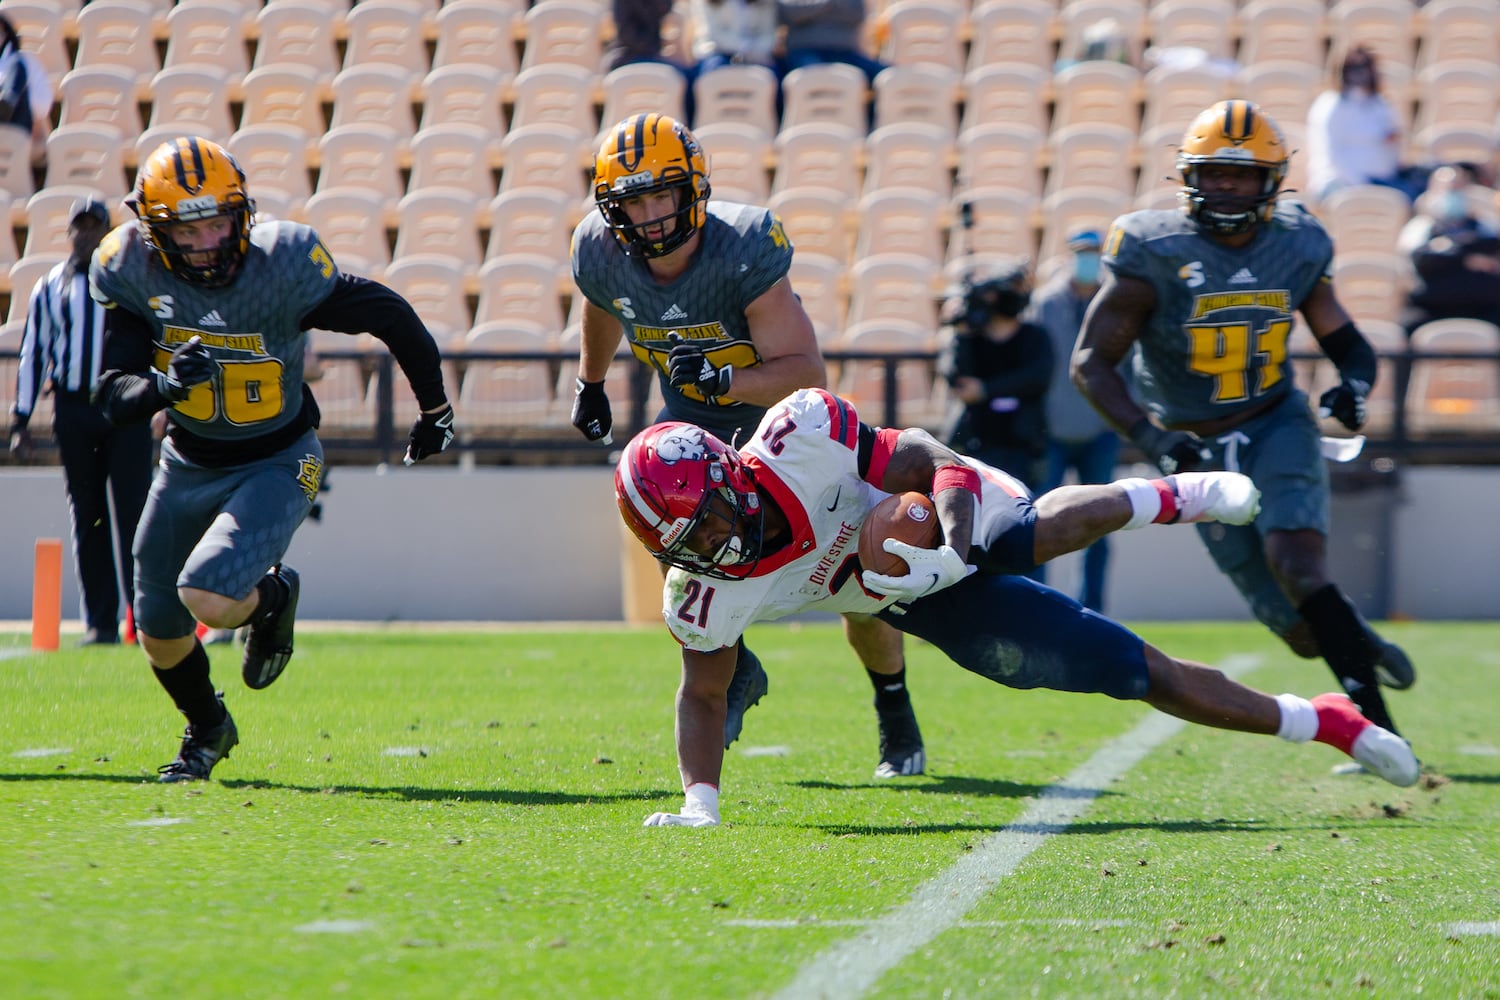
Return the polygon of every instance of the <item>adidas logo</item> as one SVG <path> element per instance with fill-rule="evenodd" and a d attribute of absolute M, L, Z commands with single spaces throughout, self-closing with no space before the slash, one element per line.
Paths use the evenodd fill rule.
<path fill-rule="evenodd" d="M 1243 267 L 1228 279 L 1228 284 L 1235 285 L 1252 284 L 1257 282 L 1258 280 L 1252 272 L 1247 268 Z"/>
<path fill-rule="evenodd" d="M 673 322 L 686 319 L 688 315 L 683 309 L 674 302 L 661 316 L 661 322 Z"/>
<path fill-rule="evenodd" d="M 198 321 L 199 326 L 209 326 L 226 327 L 227 325 L 220 316 L 217 310 L 211 310 L 208 314 L 202 317 Z"/>

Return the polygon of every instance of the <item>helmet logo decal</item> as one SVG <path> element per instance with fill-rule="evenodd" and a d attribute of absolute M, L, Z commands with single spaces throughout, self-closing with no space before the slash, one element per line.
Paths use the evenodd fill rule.
<path fill-rule="evenodd" d="M 664 463 L 670 465 L 682 461 L 701 461 L 707 454 L 702 429 L 697 427 L 686 427 L 663 434 L 657 441 L 657 454 Z M 718 471 L 722 478 L 722 471 L 715 465 L 712 471 Z"/>

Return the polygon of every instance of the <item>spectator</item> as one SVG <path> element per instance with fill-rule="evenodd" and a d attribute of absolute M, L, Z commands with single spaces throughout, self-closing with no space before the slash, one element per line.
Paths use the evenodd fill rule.
<path fill-rule="evenodd" d="M 779 75 L 784 76 L 793 70 L 820 63 L 845 63 L 860 69 L 872 86 L 876 76 L 887 66 L 865 53 L 863 45 L 863 32 L 866 13 L 864 0 L 777 0 L 778 21 L 785 29 L 782 57 L 779 64 Z"/>
<path fill-rule="evenodd" d="M 1419 211 L 1403 228 L 1397 242 L 1397 249 L 1410 257 L 1417 277 L 1400 320 L 1408 335 L 1420 325 L 1434 319 L 1461 317 L 1479 319 L 1500 325 L 1500 242 L 1493 224 L 1476 216 L 1468 197 L 1471 177 L 1463 167 L 1445 166 L 1434 171 L 1427 194 L 1421 199 L 1427 211 Z"/>
<path fill-rule="evenodd" d="M 1308 177 L 1311 199 L 1321 202 L 1338 189 L 1364 184 L 1377 184 L 1397 188 L 1412 199 L 1420 192 L 1421 182 L 1412 171 L 1402 169 L 1399 160 L 1400 131 L 1390 104 L 1380 92 L 1376 58 L 1371 50 L 1358 45 L 1347 53 L 1339 67 L 1337 87 L 1323 91 L 1314 99 L 1307 116 Z"/>
<path fill-rule="evenodd" d="M 774 69 L 777 32 L 776 6 L 773 0 L 693 0 L 692 10 L 695 24 L 693 50 L 696 61 L 694 71 L 695 78 L 720 67 L 733 64 L 752 64 Z"/>
<path fill-rule="evenodd" d="M 662 33 L 664 21 L 674 8 L 673 0 L 612 0 L 612 15 L 615 32 L 613 41 L 605 55 L 606 72 L 630 63 L 655 62 L 670 65 L 680 70 L 685 68 L 664 55 Z"/>
<path fill-rule="evenodd" d="M 1045 396 L 1053 368 L 1053 355 L 1047 331 L 1020 318 L 1029 301 L 1029 272 L 1024 262 L 967 283 L 962 295 L 951 298 L 945 307 L 947 333 L 939 367 L 957 401 L 945 435 L 946 442 L 956 450 L 1010 473 L 1035 492 L 1040 483 L 1046 444 Z"/>
<path fill-rule="evenodd" d="M 120 581 L 123 577 L 127 609 L 134 600 L 132 544 L 151 481 L 153 442 L 149 424 L 115 427 L 90 402 L 90 388 L 100 372 L 105 325 L 105 308 L 90 298 L 88 271 L 92 254 L 112 224 L 105 202 L 91 196 L 72 205 L 68 229 L 71 255 L 38 280 L 32 292 L 22 341 L 9 444 L 12 456 L 24 460 L 33 449 L 29 423 L 41 389 L 50 375 L 55 409 L 53 432 L 59 447 L 72 522 L 74 549 L 85 630 L 79 646 L 119 643 Z M 113 529 L 109 510 L 113 500 Z"/>
<path fill-rule="evenodd" d="M 1065 244 L 1072 255 L 1072 268 L 1046 284 L 1032 301 L 1024 317 L 1047 331 L 1054 361 L 1044 404 L 1047 431 L 1046 468 L 1040 492 L 1047 492 L 1061 485 L 1069 469 L 1075 470 L 1080 485 L 1111 482 L 1121 446 L 1117 434 L 1072 383 L 1065 360 L 1071 356 L 1087 308 L 1099 286 L 1100 235 L 1090 230 L 1072 233 Z M 1104 589 L 1109 553 L 1109 539 L 1105 534 L 1084 551 L 1080 603 L 1096 612 L 1104 612 Z M 1045 566 L 1039 566 L 1037 580 L 1045 582 Z"/>
<path fill-rule="evenodd" d="M 0 12 L 0 124 L 27 130 L 32 139 L 32 163 L 37 166 L 43 162 L 54 94 L 50 79 L 43 65 L 34 55 L 22 49 L 20 37 L 9 20 Z"/>

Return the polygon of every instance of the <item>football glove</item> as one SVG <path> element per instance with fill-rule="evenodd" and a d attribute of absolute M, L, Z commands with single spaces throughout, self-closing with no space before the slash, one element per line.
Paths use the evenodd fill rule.
<path fill-rule="evenodd" d="M 1169 475 L 1180 472 L 1191 471 L 1210 458 L 1211 451 L 1198 436 L 1190 432 L 1165 430 L 1157 427 L 1146 418 L 1142 418 L 1130 429 L 1129 437 L 1165 475 Z"/>
<path fill-rule="evenodd" d="M 415 462 L 445 451 L 454 437 L 454 423 L 455 415 L 453 407 L 449 404 L 439 411 L 420 414 L 411 427 L 408 446 L 403 462 L 409 466 Z"/>
<path fill-rule="evenodd" d="M 199 337 L 195 336 L 173 350 L 166 372 L 152 370 L 156 391 L 171 405 L 187 400 L 194 386 L 210 381 L 218 371 L 219 365 L 211 356 Z"/>
<path fill-rule="evenodd" d="M 906 602 L 923 597 L 956 584 L 976 571 L 977 567 L 966 564 L 954 548 L 945 544 L 936 549 L 920 548 L 894 538 L 886 538 L 882 544 L 883 550 L 906 560 L 909 572 L 904 576 L 888 576 L 867 570 L 862 573 L 862 579 L 867 589 Z"/>
<path fill-rule="evenodd" d="M 1320 397 L 1318 415 L 1324 418 L 1332 417 L 1350 431 L 1358 431 L 1366 421 L 1366 398 L 1371 386 L 1362 380 L 1345 378 L 1339 385 L 1326 391 Z"/>
<path fill-rule="evenodd" d="M 674 332 L 667 337 L 672 346 L 668 354 L 668 381 L 674 387 L 694 386 L 707 399 L 726 395 L 729 391 L 733 374 L 732 364 L 717 368 L 706 358 L 703 345 L 697 342 L 686 341 Z"/>
<path fill-rule="evenodd" d="M 13 424 L 9 436 L 9 451 L 12 457 L 19 461 L 29 458 L 33 450 L 33 443 L 28 427 L 21 424 Z"/>
<path fill-rule="evenodd" d="M 600 441 L 607 446 L 612 442 L 612 416 L 610 404 L 602 381 L 588 383 L 580 378 L 575 380 L 575 396 L 571 413 L 571 422 L 589 441 Z"/>

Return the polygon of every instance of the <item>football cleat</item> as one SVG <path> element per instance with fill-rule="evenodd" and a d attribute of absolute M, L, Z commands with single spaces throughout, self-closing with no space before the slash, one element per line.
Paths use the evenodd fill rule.
<path fill-rule="evenodd" d="M 913 708 L 909 701 L 901 707 L 882 711 L 877 706 L 880 742 L 880 761 L 874 773 L 876 779 L 922 775 L 925 771 L 925 749 Z"/>
<path fill-rule="evenodd" d="M 745 712 L 757 703 L 768 691 L 768 678 L 758 658 L 746 646 L 741 645 L 733 677 L 726 696 L 727 704 L 724 745 L 726 750 L 740 736 L 743 726 Z"/>
<path fill-rule="evenodd" d="M 221 693 L 216 693 L 216 699 L 225 712 L 223 723 L 205 732 L 199 732 L 191 723 L 186 727 L 177 757 L 170 763 L 158 768 L 159 782 L 166 783 L 195 780 L 208 780 L 215 763 L 229 755 L 230 750 L 239 742 L 237 730 L 233 718 L 224 706 Z"/>
<path fill-rule="evenodd" d="M 1211 521 L 1238 525 L 1249 524 L 1260 511 L 1260 492 L 1249 478 L 1238 472 L 1182 472 L 1165 478 L 1177 498 L 1179 509 L 1178 524 Z"/>
<path fill-rule="evenodd" d="M 266 688 L 280 676 L 292 656 L 295 618 L 300 591 L 300 578 L 298 572 L 288 566 L 277 564 L 266 575 L 275 578 L 286 588 L 285 600 L 281 607 L 260 621 L 249 624 L 245 639 L 242 666 L 242 676 L 246 685 L 255 690 Z"/>
<path fill-rule="evenodd" d="M 1415 784 L 1420 775 L 1420 766 L 1408 743 L 1399 736 L 1371 722 L 1362 715 L 1351 699 L 1341 693 L 1327 693 L 1310 700 L 1317 712 L 1319 728 L 1314 738 L 1346 753 L 1368 770 L 1394 785 L 1405 787 Z"/>
<path fill-rule="evenodd" d="M 1381 651 L 1375 666 L 1376 677 L 1380 685 L 1395 690 L 1404 690 L 1411 687 L 1416 680 L 1414 667 L 1411 661 L 1401 648 L 1393 643 L 1379 640 Z"/>

